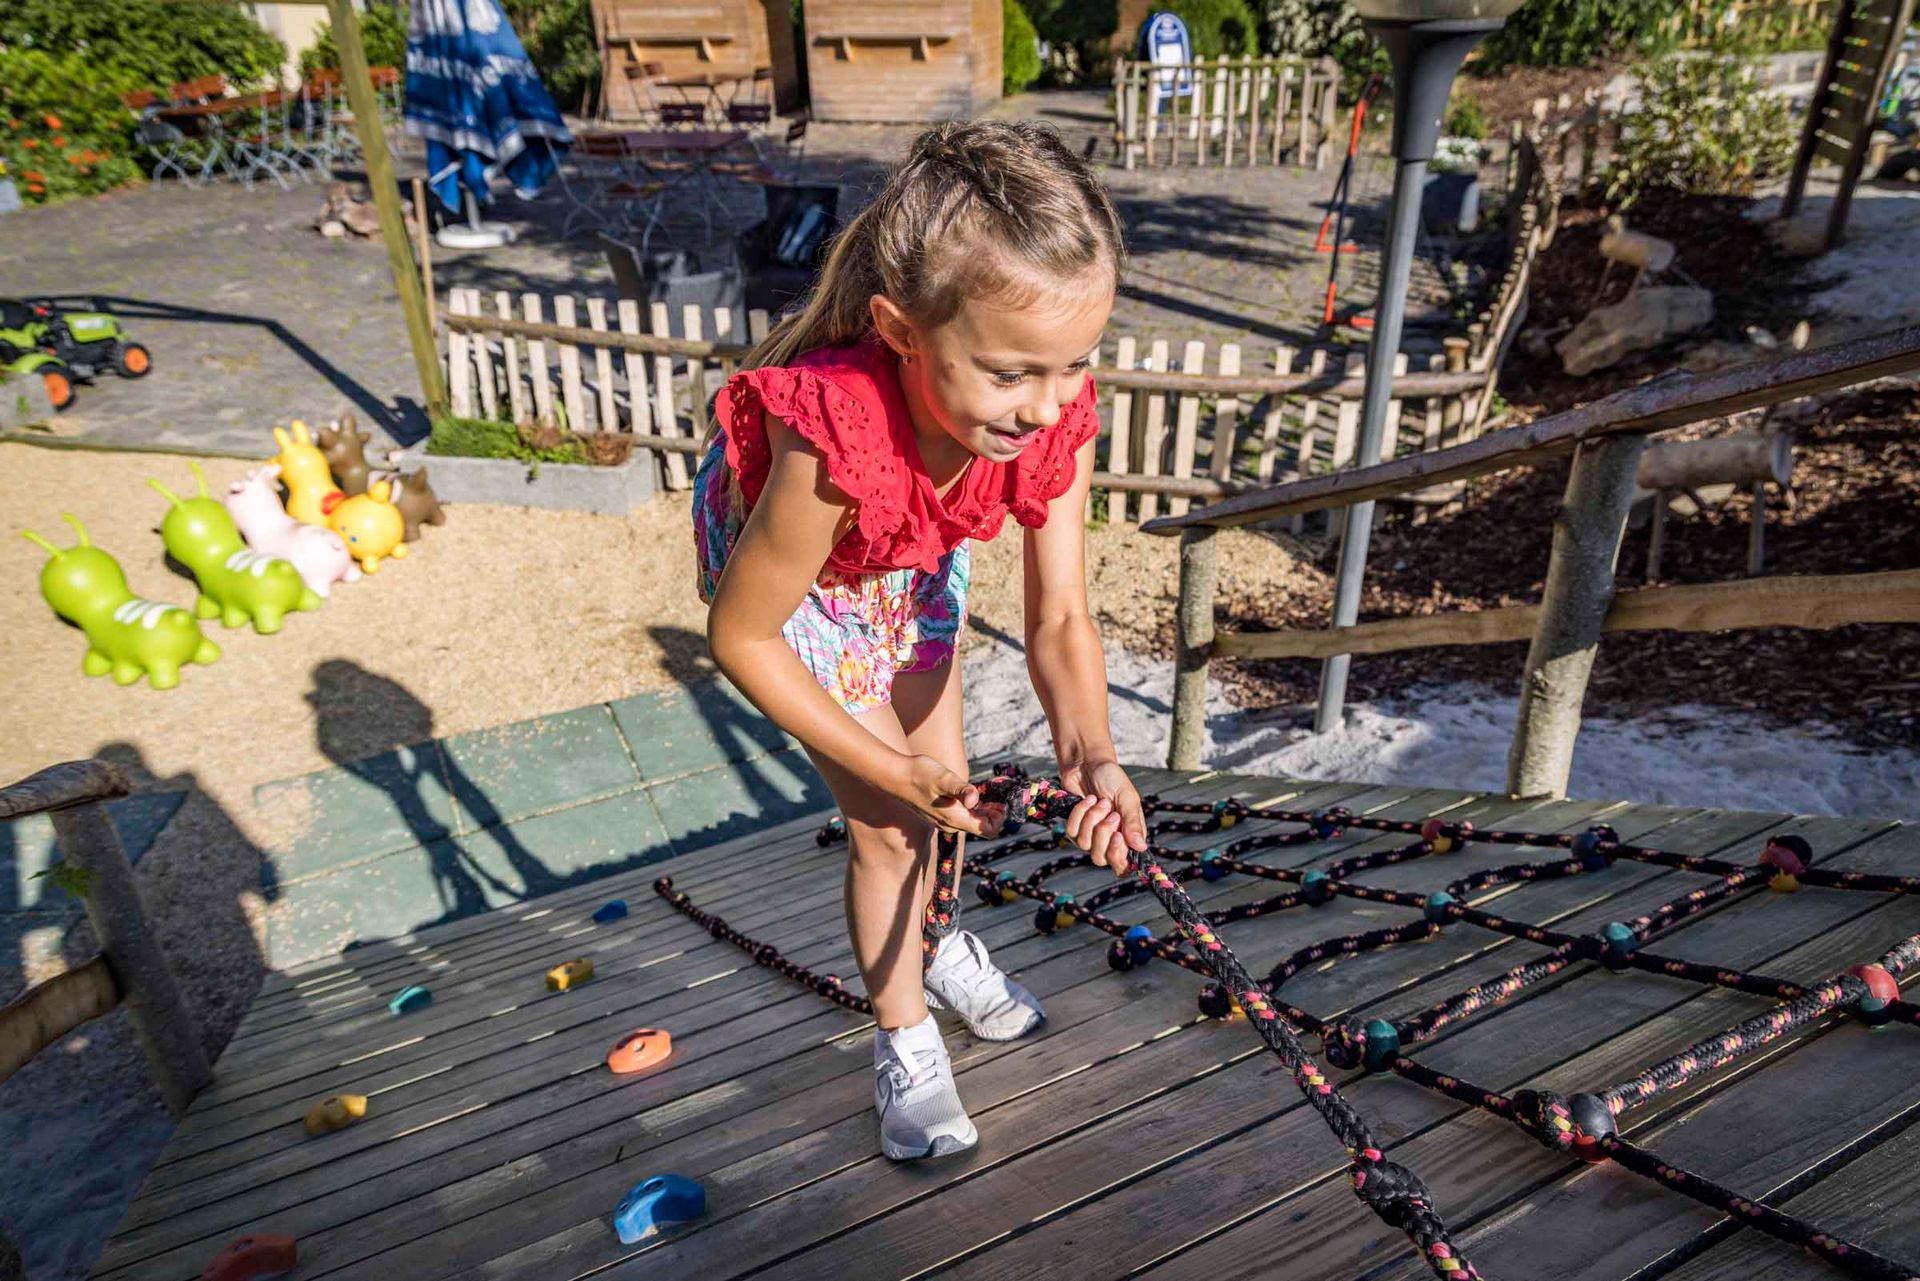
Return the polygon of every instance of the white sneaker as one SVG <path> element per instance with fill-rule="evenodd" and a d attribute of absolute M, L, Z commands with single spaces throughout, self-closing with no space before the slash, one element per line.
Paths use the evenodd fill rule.
<path fill-rule="evenodd" d="M 942 939 L 933 964 L 926 970 L 924 981 L 929 1008 L 948 1008 L 960 1015 L 975 1036 L 986 1041 L 1006 1041 L 1018 1038 L 1044 1022 L 1044 1013 L 1038 1000 L 1024 987 L 1010 979 L 992 963 L 982 942 L 969 931 L 957 930 Z"/>
<path fill-rule="evenodd" d="M 875 1105 L 880 1125 L 882 1154 L 899 1162 L 964 1152 L 977 1144 L 978 1135 L 959 1098 L 948 1055 L 935 1022 L 930 1014 L 922 1023 L 891 1032 L 875 1029 Z"/>

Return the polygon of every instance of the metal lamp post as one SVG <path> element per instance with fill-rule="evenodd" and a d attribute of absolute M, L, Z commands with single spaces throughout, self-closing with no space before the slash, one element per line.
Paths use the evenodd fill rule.
<path fill-rule="evenodd" d="M 1357 465 L 1364 467 L 1380 462 L 1395 359 L 1399 348 L 1413 248 L 1417 232 L 1428 160 L 1432 157 L 1455 74 L 1468 52 L 1519 8 L 1523 0 L 1353 0 L 1365 26 L 1387 51 L 1392 63 L 1394 184 L 1365 382 Z M 1368 500 L 1347 507 L 1339 553 L 1333 627 L 1353 626 L 1357 619 L 1374 507 Z M 1315 732 L 1327 732 L 1341 723 L 1351 655 L 1341 654 L 1324 659 Z"/>

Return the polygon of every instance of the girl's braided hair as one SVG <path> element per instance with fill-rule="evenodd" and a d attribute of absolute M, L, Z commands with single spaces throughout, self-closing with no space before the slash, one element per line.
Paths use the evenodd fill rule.
<path fill-rule="evenodd" d="M 835 239 L 810 299 L 746 356 L 745 367 L 784 365 L 809 351 L 856 341 L 870 328 L 869 298 L 883 293 L 919 324 L 937 325 L 951 319 L 966 298 L 1035 296 L 1052 282 L 1078 278 L 1096 269 L 1117 285 L 1124 261 L 1119 215 L 1089 165 L 1066 146 L 1051 127 L 1027 122 L 979 121 L 940 124 L 924 132 L 877 196 Z"/>

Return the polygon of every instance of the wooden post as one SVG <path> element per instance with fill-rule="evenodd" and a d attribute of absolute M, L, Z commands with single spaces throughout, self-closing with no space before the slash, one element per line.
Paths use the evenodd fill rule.
<path fill-rule="evenodd" d="M 1747 565 L 1748 577 L 1757 577 L 1763 572 L 1765 527 L 1767 507 L 1767 490 L 1765 481 L 1755 481 L 1752 486 L 1752 498 Z"/>
<path fill-rule="evenodd" d="M 151 933 L 133 872 L 101 801 L 128 793 L 124 780 L 112 766 L 96 759 L 58 764 L 7 789 L 11 802 L 0 816 L 41 811 L 49 813 L 64 863 L 89 877 L 82 903 L 166 1103 L 175 1116 L 184 1115 L 195 1094 L 213 1078 L 211 1065 L 157 938 Z"/>
<path fill-rule="evenodd" d="M 1666 491 L 1654 491 L 1650 516 L 1649 540 L 1645 580 L 1650 586 L 1660 579 L 1670 496 Z"/>
<path fill-rule="evenodd" d="M 437 333 L 436 298 L 433 277 L 426 187 L 423 179 L 414 177 L 411 184 L 415 217 L 416 242 L 415 249 L 418 259 L 429 333 Z M 471 314 L 479 314 L 477 309 Z"/>
<path fill-rule="evenodd" d="M 1519 798 L 1564 797 L 1585 692 L 1603 622 L 1613 598 L 1615 569 L 1645 436 L 1627 435 L 1586 442 L 1578 448 L 1555 525 L 1538 626 L 1524 668 L 1516 730 L 1508 762 L 1507 791 Z"/>
<path fill-rule="evenodd" d="M 341 62 L 343 81 L 363 151 L 363 161 L 421 384 L 424 401 L 430 413 L 446 409 L 447 397 L 431 322 L 407 239 L 391 158 L 386 145 L 378 99 L 373 88 L 358 21 L 349 0 L 326 0 L 330 23 Z"/>
<path fill-rule="evenodd" d="M 1211 646 L 1214 638 L 1213 611 L 1217 586 L 1216 528 L 1195 525 L 1181 532 L 1173 724 L 1168 760 L 1169 769 L 1188 771 L 1199 769 L 1204 745 L 1206 689 Z"/>

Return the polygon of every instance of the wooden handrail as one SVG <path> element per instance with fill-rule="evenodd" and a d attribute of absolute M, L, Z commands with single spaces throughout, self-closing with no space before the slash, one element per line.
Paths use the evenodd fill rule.
<path fill-rule="evenodd" d="M 4 1081 L 46 1047 L 55 1043 L 77 1027 L 112 1010 L 122 996 L 104 955 L 97 955 L 86 963 L 29 988 L 0 1009 L 0 1082 Z"/>
<path fill-rule="evenodd" d="M 1734 630 L 1773 626 L 1821 630 L 1858 623 L 1920 623 L 1920 569 L 1843 575 L 1784 576 L 1722 583 L 1667 586 L 1626 591 L 1615 596 L 1602 624 L 1605 632 L 1664 630 L 1691 632 Z M 1537 629 L 1542 607 L 1531 604 L 1487 610 L 1382 620 L 1337 629 L 1215 634 L 1210 656 L 1238 658 L 1323 658 L 1338 653 L 1371 654 L 1419 648 L 1527 641 Z"/>
<path fill-rule="evenodd" d="M 56 764 L 0 789 L 0 821 L 37 813 L 61 810 L 97 801 L 119 798 L 130 794 L 123 774 L 110 763 L 98 758 Z"/>
<path fill-rule="evenodd" d="M 1323 476 L 1312 477 L 1254 491 L 1178 516 L 1161 517 L 1141 525 L 1143 532 L 1170 534 L 1189 526 L 1226 527 L 1394 496 L 1445 481 L 1481 476 L 1568 453 L 1583 441 L 1609 436 L 1656 432 L 1878 378 L 1920 371 L 1920 325 L 1817 350 L 1791 353 L 1702 377 L 1677 374 L 1633 387 L 1521 427 L 1495 432 L 1463 444 Z"/>
<path fill-rule="evenodd" d="M 598 346 L 641 353 L 692 356 L 719 359 L 740 359 L 752 348 L 743 344 L 693 340 L 518 320 L 509 320 L 481 315 L 447 314 L 442 318 L 447 328 L 464 333 L 496 334 L 585 346 Z"/>

